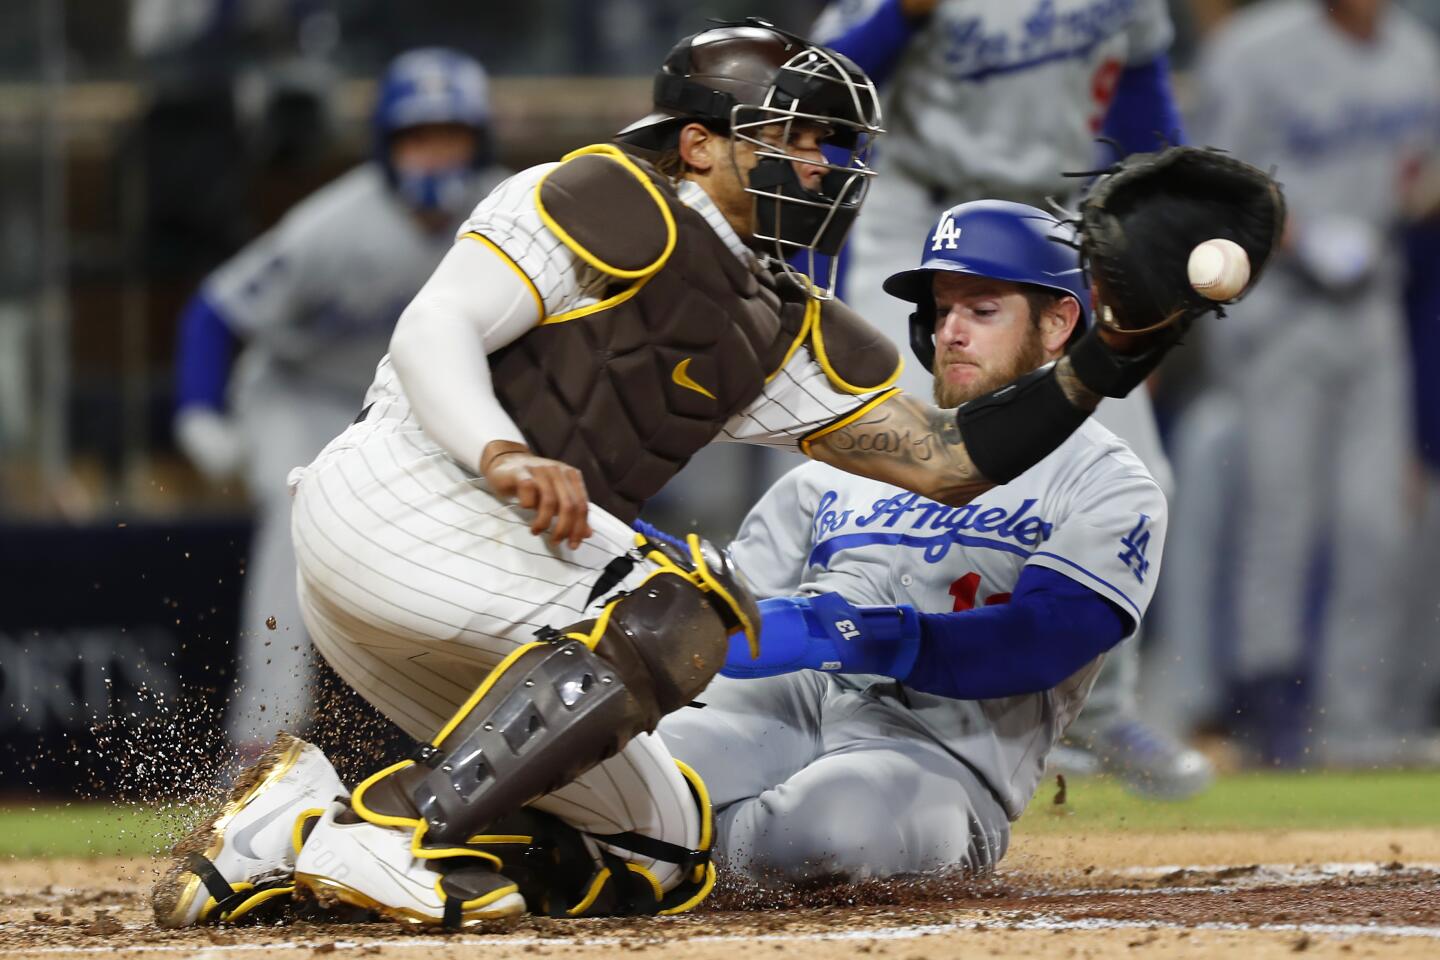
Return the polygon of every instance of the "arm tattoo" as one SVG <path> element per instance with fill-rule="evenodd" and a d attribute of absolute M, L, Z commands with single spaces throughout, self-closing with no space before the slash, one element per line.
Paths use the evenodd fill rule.
<path fill-rule="evenodd" d="M 902 393 L 853 422 L 810 445 L 811 456 L 847 471 L 900 486 L 950 505 L 964 505 L 995 485 L 978 470 L 965 446 L 954 410 L 940 410 Z M 1092 412 L 1102 398 L 1079 381 L 1069 357 L 1062 357 L 1055 366 L 1054 376 L 1067 401 L 1079 411 Z"/>
<path fill-rule="evenodd" d="M 899 485 L 931 498 L 956 505 L 963 504 L 993 486 L 974 465 L 966 451 L 953 411 L 939 410 L 902 393 L 857 420 L 821 439 L 810 448 L 813 457 L 850 472 Z"/>

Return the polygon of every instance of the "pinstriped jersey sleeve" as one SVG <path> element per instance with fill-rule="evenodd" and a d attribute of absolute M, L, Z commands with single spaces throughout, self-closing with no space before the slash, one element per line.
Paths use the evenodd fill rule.
<path fill-rule="evenodd" d="M 541 179 L 559 164 L 547 163 L 524 170 L 503 182 L 479 203 L 458 232 L 459 242 L 470 242 L 465 234 L 476 233 L 493 243 L 529 278 L 539 294 L 547 316 L 553 316 L 596 303 L 602 298 L 607 281 L 599 271 L 580 260 L 542 221 L 535 202 L 535 191 Z"/>
<path fill-rule="evenodd" d="M 801 440 L 823 427 L 857 410 L 887 390 L 878 390 L 857 394 L 844 392 L 835 387 L 808 347 L 797 351 L 750 406 L 727 422 L 718 440 L 750 443 L 797 451 Z"/>

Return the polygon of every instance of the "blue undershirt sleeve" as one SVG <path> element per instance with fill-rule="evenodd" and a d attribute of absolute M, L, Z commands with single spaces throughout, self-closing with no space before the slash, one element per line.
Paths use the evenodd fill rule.
<path fill-rule="evenodd" d="M 870 16 L 856 23 L 824 45 L 849 58 L 865 71 L 877 86 L 887 81 L 892 74 L 906 46 L 925 19 L 908 19 L 901 10 L 899 0 L 884 0 Z"/>
<path fill-rule="evenodd" d="M 988 699 L 1050 690 L 1100 654 L 1117 645 L 1129 632 L 1133 621 L 1106 598 L 1062 574 L 1044 567 L 1026 566 L 1008 603 L 961 612 L 920 615 L 921 642 L 915 664 L 903 682 L 913 690 L 958 699 Z"/>
<path fill-rule="evenodd" d="M 1162 55 L 1151 61 L 1124 69 L 1118 79 L 1115 95 L 1106 114 L 1101 134 L 1118 142 L 1127 153 L 1156 151 L 1163 145 L 1180 145 L 1185 143 L 1183 124 L 1171 87 L 1168 56 Z"/>
<path fill-rule="evenodd" d="M 217 411 L 224 409 L 224 397 L 232 360 L 240 342 L 215 306 L 202 291 L 194 296 L 186 305 L 180 318 L 176 365 L 176 409 L 194 406 L 208 407 Z"/>

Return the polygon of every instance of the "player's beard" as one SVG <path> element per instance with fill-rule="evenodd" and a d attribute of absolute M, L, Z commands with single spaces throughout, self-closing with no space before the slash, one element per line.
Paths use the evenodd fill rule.
<path fill-rule="evenodd" d="M 998 361 L 983 368 L 981 376 L 969 383 L 955 384 L 948 382 L 944 375 L 946 367 L 955 357 L 954 353 L 937 352 L 932 371 L 934 375 L 933 390 L 936 407 L 948 409 L 989 393 L 1044 364 L 1046 356 L 1038 326 L 1031 322 L 1022 341 L 1012 356 L 1007 361 Z"/>

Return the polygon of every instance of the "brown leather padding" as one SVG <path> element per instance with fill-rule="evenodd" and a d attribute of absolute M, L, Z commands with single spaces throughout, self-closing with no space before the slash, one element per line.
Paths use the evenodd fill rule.
<path fill-rule="evenodd" d="M 680 202 L 673 186 L 644 159 L 632 154 L 629 159 L 658 192 L 675 223 L 675 245 L 664 263 L 640 279 L 615 278 L 602 309 L 576 312 L 570 319 L 550 318 L 489 358 L 497 396 L 535 453 L 570 464 L 582 472 L 590 500 L 626 523 L 634 520 L 643 505 L 737 414 L 749 408 L 790 353 L 805 328 L 808 296 L 778 269 L 740 261 L 701 215 Z M 591 153 L 571 157 L 548 175 L 541 202 L 554 205 L 553 218 L 572 239 L 591 238 L 593 257 L 617 267 L 621 255 L 611 237 L 636 237 L 645 250 L 623 257 L 630 270 L 653 260 L 658 207 L 652 193 L 614 157 Z M 899 354 L 891 343 L 842 304 L 831 302 L 821 311 L 820 330 L 808 335 L 810 349 L 822 342 L 834 373 L 853 388 L 872 390 L 896 372 Z"/>
<path fill-rule="evenodd" d="M 539 201 L 543 210 L 582 248 L 601 261 L 621 271 L 638 271 L 652 265 L 662 254 L 668 239 L 668 230 L 657 202 L 647 191 L 644 184 L 614 160 L 603 155 L 591 154 L 575 157 L 563 163 L 544 178 L 539 190 Z"/>
<path fill-rule="evenodd" d="M 818 333 L 811 334 L 822 339 L 825 356 L 832 368 L 825 372 L 833 377 L 837 375 L 847 384 L 867 391 L 890 385 L 899 374 L 903 362 L 896 344 L 839 299 L 823 302 Z"/>
<path fill-rule="evenodd" d="M 612 297 L 633 290 L 633 295 L 597 312 L 536 327 L 490 358 L 497 397 L 522 431 L 531 450 L 581 469 L 591 501 L 626 522 L 634 520 L 643 504 L 722 430 L 726 422 L 753 402 L 802 329 L 804 303 L 781 304 L 768 270 L 741 262 L 700 215 L 679 202 L 671 185 L 645 162 L 636 160 L 664 199 L 676 224 L 676 244 L 666 263 L 647 279 L 617 282 L 610 291 Z M 590 214 L 597 219 L 620 217 L 608 200 L 596 197 Z M 566 209 L 566 223 L 580 231 L 584 210 L 573 204 Z M 648 216 L 657 208 L 648 193 L 636 216 Z M 629 175 L 612 159 L 593 157 Z"/>

